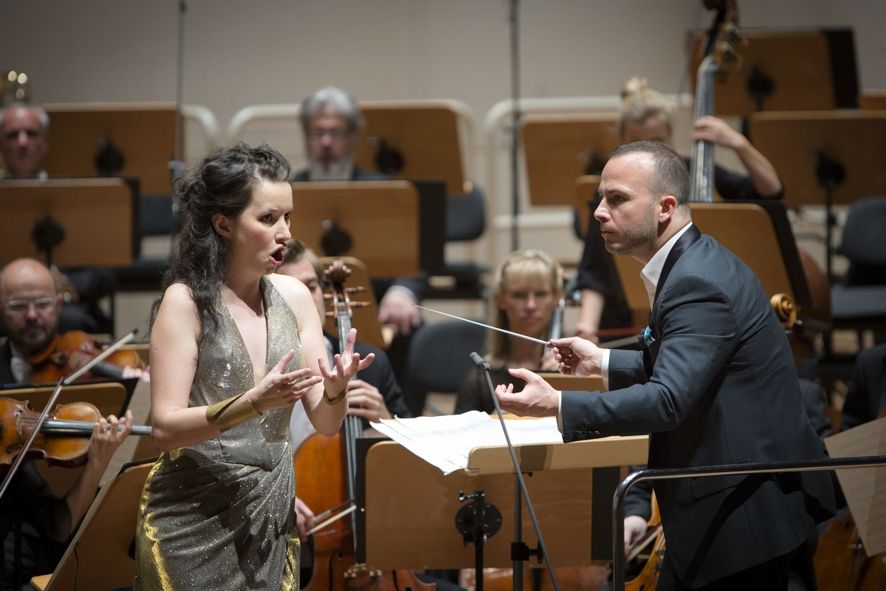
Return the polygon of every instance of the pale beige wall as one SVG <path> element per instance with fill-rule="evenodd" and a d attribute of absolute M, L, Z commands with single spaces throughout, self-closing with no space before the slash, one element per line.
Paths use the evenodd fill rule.
<path fill-rule="evenodd" d="M 508 0 L 188 0 L 185 21 L 183 101 L 209 107 L 224 130 L 233 113 L 250 104 L 295 102 L 320 85 L 339 84 L 363 99 L 408 98 L 454 98 L 467 103 L 479 122 L 495 103 L 510 96 Z M 33 78 L 35 100 L 46 102 L 175 100 L 176 88 L 178 1 L 169 0 L 0 0 L 0 70 L 17 67 Z M 521 7 L 522 94 L 527 97 L 614 95 L 629 74 L 646 75 L 652 86 L 668 93 L 677 92 L 684 66 L 683 38 L 690 26 L 705 26 L 711 16 L 700 8 L 700 0 L 522 0 Z M 886 89 L 886 3 L 881 0 L 741 0 L 743 27 L 854 27 L 860 80 L 863 89 Z M 505 215 L 509 208 L 506 144 L 499 136 L 501 162 L 490 171 L 481 159 L 482 139 L 477 129 L 473 139 L 472 167 L 482 182 L 497 187 L 488 197 L 491 213 Z M 551 242 L 549 228 L 543 221 L 544 232 L 526 228 L 526 243 L 569 254 L 578 247 L 567 238 Z M 267 134 L 289 154 L 301 149 L 294 130 Z M 492 261 L 507 247 L 501 240 L 472 255 Z M 506 230 L 491 223 L 491 231 L 504 239 Z M 192 137 L 190 155 L 202 144 Z"/>

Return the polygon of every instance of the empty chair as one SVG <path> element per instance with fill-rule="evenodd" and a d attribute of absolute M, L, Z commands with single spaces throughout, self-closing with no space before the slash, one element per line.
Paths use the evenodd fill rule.
<path fill-rule="evenodd" d="M 832 286 L 831 303 L 833 327 L 862 331 L 870 329 L 882 336 L 886 328 L 886 232 L 886 197 L 880 196 L 859 200 L 851 206 L 843 229 L 841 241 L 837 251 L 848 259 L 849 267 L 842 281 Z"/>
<path fill-rule="evenodd" d="M 456 320 L 447 320 L 423 326 L 416 331 L 410 344 L 408 362 L 403 386 L 407 402 L 414 415 L 419 416 L 423 413 L 428 392 L 449 393 L 456 394 L 472 364 L 468 354 L 475 351 L 482 354 L 485 348 L 486 328 Z"/>

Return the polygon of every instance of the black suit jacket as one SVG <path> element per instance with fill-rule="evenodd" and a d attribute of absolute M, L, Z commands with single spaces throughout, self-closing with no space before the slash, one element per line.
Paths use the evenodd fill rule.
<path fill-rule="evenodd" d="M 12 374 L 11 365 L 12 354 L 10 341 L 9 343 L 8 338 L 0 347 L 0 385 L 5 385 L 17 383 L 17 381 Z"/>
<path fill-rule="evenodd" d="M 605 435 L 650 433 L 649 466 L 655 468 L 683 467 L 736 463 L 822 458 L 825 452 L 804 411 L 792 354 L 787 340 L 754 273 L 744 263 L 710 237 L 703 236 L 682 254 L 660 287 L 650 316 L 655 339 L 649 350 L 651 364 L 644 366 L 642 352 L 612 350 L 608 368 L 610 393 L 564 392 L 561 405 L 564 439 L 568 441 Z M 655 485 L 668 546 L 668 556 L 683 584 L 699 586 L 794 550 L 807 538 L 815 521 L 825 518 L 833 508 L 833 488 L 827 474 L 808 476 L 735 476 L 659 481 Z"/>

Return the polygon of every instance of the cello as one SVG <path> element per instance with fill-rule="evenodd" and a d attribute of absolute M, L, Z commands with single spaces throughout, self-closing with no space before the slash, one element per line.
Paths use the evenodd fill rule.
<path fill-rule="evenodd" d="M 300 586 L 307 591 L 325 591 L 358 589 L 383 591 L 409 588 L 425 591 L 433 591 L 437 585 L 421 582 L 413 572 L 408 570 L 382 571 L 356 561 L 356 456 L 356 439 L 362 432 L 362 418 L 347 414 L 341 431 L 332 438 L 315 433 L 299 447 L 294 458 L 298 495 L 309 507 L 328 510 L 320 514 L 335 513 L 331 517 L 312 530 L 309 543 L 313 551 L 313 571 L 309 581 Z M 344 350 L 344 340 L 350 331 L 352 306 L 344 283 L 351 270 L 337 259 L 325 272 L 333 287 L 332 304 L 341 350 Z"/>

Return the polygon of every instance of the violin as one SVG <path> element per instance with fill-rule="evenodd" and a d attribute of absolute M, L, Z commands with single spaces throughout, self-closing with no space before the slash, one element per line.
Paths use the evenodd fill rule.
<path fill-rule="evenodd" d="M 101 415 L 97 407 L 87 402 L 76 402 L 57 406 L 41 426 L 40 432 L 26 453 L 26 459 L 46 459 L 50 464 L 71 467 L 85 463 L 91 434 Z M 9 466 L 21 450 L 33 430 L 40 413 L 30 409 L 28 402 L 4 397 L 0 397 L 0 466 Z M 134 426 L 131 433 L 135 435 L 150 436 L 152 432 L 151 427 L 143 426 Z"/>
<path fill-rule="evenodd" d="M 31 355 L 28 359 L 33 368 L 32 383 L 53 383 L 82 367 L 100 354 L 102 350 L 90 335 L 84 332 L 73 330 L 55 336 L 43 350 Z M 120 350 L 113 353 L 103 361 L 98 362 L 82 377 L 87 380 L 102 377 L 119 379 L 124 377 L 124 368 L 145 369 L 137 352 L 126 350 Z"/>
<path fill-rule="evenodd" d="M 381 571 L 356 561 L 356 523 L 355 514 L 352 510 L 348 519 L 328 520 L 329 525 L 313 533 L 309 544 L 313 547 L 314 561 L 311 579 L 306 583 L 302 581 L 301 588 L 307 591 L 327 591 L 371 588 L 375 591 L 384 591 L 410 588 L 415 591 L 435 591 L 436 585 L 422 582 L 409 570 Z M 294 458 L 299 497 L 312 507 L 327 508 L 334 512 L 344 507 L 352 506 L 356 497 L 356 440 L 362 431 L 362 418 L 347 414 L 341 432 L 331 438 L 315 433 L 300 446 Z M 341 352 L 351 327 L 352 304 L 344 284 L 351 270 L 338 258 L 325 272 L 333 287 L 332 306 Z"/>

